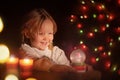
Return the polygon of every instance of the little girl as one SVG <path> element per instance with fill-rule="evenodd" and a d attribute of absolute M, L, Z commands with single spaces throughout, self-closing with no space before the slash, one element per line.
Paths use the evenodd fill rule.
<path fill-rule="evenodd" d="M 71 66 L 70 67 L 70 63 L 69 61 L 65 55 L 64 51 L 58 47 L 57 46 L 53 46 L 53 44 L 54 34 L 55 34 L 57 30 L 57 26 L 54 20 L 51 16 L 51 15 L 47 13 L 44 9 L 36 9 L 32 11 L 25 17 L 24 25 L 23 23 L 21 34 L 22 32 L 23 42 L 23 43 L 20 48 L 20 52 L 21 58 L 32 58 L 34 60 L 34 64 L 33 68 L 36 70 L 43 71 L 55 71 L 59 72 L 64 71 L 71 71 L 73 70 Z"/>

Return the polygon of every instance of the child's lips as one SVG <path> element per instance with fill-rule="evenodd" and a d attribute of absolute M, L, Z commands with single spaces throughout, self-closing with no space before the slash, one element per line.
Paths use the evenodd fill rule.
<path fill-rule="evenodd" d="M 42 45 L 47 45 L 47 42 L 41 42 Z"/>

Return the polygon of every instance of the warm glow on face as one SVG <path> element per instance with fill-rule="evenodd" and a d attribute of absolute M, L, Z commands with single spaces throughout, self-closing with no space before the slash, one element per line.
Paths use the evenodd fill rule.
<path fill-rule="evenodd" d="M 18 80 L 18 77 L 12 74 L 10 74 L 6 76 L 5 79 L 6 80 Z"/>
<path fill-rule="evenodd" d="M 3 28 L 3 24 L 1 16 L 0 18 L 0 32 L 2 32 Z"/>
<path fill-rule="evenodd" d="M 10 55 L 9 50 L 7 46 L 3 44 L 0 44 L 0 63 L 4 63 L 8 60 L 9 56 Z"/>

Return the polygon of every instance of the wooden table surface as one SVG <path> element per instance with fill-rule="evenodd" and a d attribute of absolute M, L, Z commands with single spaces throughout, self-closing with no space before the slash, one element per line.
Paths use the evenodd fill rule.
<path fill-rule="evenodd" d="M 35 78 L 37 79 L 35 80 L 101 80 L 101 73 L 99 71 L 93 70 L 92 71 L 82 72 L 77 73 L 67 72 L 69 73 L 65 72 L 67 73 L 62 73 L 48 72 L 41 72 L 35 71 L 32 73 L 30 73 L 32 74 L 26 77 L 21 76 L 21 80 L 24 80 L 30 77 Z"/>
<path fill-rule="evenodd" d="M 45 72 L 35 71 L 25 72 L 27 71 L 23 72 L 19 70 L 17 74 L 17 75 L 19 79 L 20 80 L 25 80 L 30 77 L 35 78 L 37 80 L 101 80 L 101 72 L 94 70 L 90 70 L 86 72 L 79 72 L 75 73 L 71 72 L 63 72 L 59 73 L 51 72 Z M 0 80 L 5 80 L 5 76 L 7 75 L 5 67 L 0 65 Z"/>

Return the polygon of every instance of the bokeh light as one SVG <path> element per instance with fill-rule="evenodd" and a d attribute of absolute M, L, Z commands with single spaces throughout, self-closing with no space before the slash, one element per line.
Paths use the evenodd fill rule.
<path fill-rule="evenodd" d="M 10 55 L 9 50 L 7 46 L 3 44 L 0 44 L 0 63 L 5 63 L 8 59 Z"/>
<path fill-rule="evenodd" d="M 5 79 L 6 80 L 19 80 L 17 76 L 13 74 L 10 74 L 6 76 Z"/>
<path fill-rule="evenodd" d="M 4 25 L 3 24 L 2 18 L 0 16 L 0 32 L 4 31 L 3 30 Z"/>

